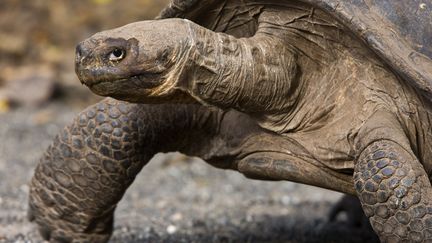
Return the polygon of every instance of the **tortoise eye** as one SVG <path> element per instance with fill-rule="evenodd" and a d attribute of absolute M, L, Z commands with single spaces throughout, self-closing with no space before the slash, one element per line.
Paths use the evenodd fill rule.
<path fill-rule="evenodd" d="M 121 49 L 116 48 L 116 49 L 113 50 L 109 55 L 109 60 L 112 61 L 118 62 L 118 61 L 122 60 L 125 56 L 125 51 Z"/>

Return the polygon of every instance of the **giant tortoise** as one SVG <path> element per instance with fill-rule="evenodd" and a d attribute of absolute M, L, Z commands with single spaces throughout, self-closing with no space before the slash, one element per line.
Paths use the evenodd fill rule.
<path fill-rule="evenodd" d="M 432 241 L 432 189 L 429 177 L 432 173 L 432 44 L 432 1 L 358 0 L 174 0 L 156 20 L 139 22 L 95 34 L 76 47 L 76 72 L 80 80 L 96 94 L 110 97 L 85 110 L 55 138 L 38 165 L 31 183 L 30 198 L 30 216 L 40 227 L 43 236 L 53 242 L 107 242 L 113 229 L 113 216 L 116 205 L 137 174 L 156 152 L 178 151 L 201 158 L 215 167 L 236 170 L 250 178 L 265 180 L 287 180 L 330 189 L 358 196 L 374 230 L 383 242 L 415 242 Z"/>

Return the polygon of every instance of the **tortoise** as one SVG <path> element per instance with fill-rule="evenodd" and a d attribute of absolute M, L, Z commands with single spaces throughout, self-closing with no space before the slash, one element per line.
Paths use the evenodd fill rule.
<path fill-rule="evenodd" d="M 430 180 L 432 172 L 432 59 L 432 28 L 431 1 L 295 0 L 278 1 L 274 0 L 173 0 L 155 20 L 138 22 L 96 34 L 79 44 L 76 49 L 76 72 L 80 80 L 95 93 L 108 98 L 84 110 L 55 139 L 38 164 L 30 184 L 29 218 L 36 221 L 44 238 L 56 242 L 106 242 L 112 233 L 115 206 L 141 169 L 156 152 L 179 151 L 187 155 L 197 156 L 215 167 L 235 170 L 252 179 L 281 181 L 285 180 L 317 186 L 357 196 L 374 230 L 383 242 L 415 242 L 432 241 L 432 190 Z"/>

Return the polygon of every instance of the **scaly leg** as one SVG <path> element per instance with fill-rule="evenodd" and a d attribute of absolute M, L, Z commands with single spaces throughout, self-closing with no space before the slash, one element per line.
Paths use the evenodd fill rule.
<path fill-rule="evenodd" d="M 215 139 L 221 126 L 220 122 L 225 119 L 225 111 L 196 105 L 153 105 L 133 104 L 110 99 L 106 99 L 80 113 L 71 125 L 67 126 L 48 149 L 38 165 L 30 185 L 30 206 L 29 217 L 38 223 L 43 237 L 54 242 L 107 242 L 111 234 L 113 225 L 113 214 L 117 203 L 142 167 L 158 152 L 173 151 L 182 151 L 192 155 L 215 154 L 224 152 L 210 148 L 218 146 L 225 149 L 230 143 L 220 143 L 221 139 Z"/>
<path fill-rule="evenodd" d="M 237 170 L 252 178 L 271 180 L 290 180 L 346 192 L 354 193 L 351 176 L 335 173 L 316 162 L 309 153 L 295 142 L 281 136 L 264 131 L 247 115 L 232 110 L 228 111 L 196 105 L 155 105 L 133 104 L 110 99 L 106 99 L 80 113 L 70 126 L 66 127 L 49 148 L 37 167 L 30 185 L 30 209 L 29 216 L 39 224 L 42 235 L 53 242 L 106 242 L 112 233 L 113 215 L 116 205 L 143 166 L 158 152 L 179 151 L 186 154 L 200 157 L 212 165 L 221 168 Z"/>
<path fill-rule="evenodd" d="M 413 153 L 392 140 L 379 140 L 372 143 L 365 148 L 361 154 L 355 167 L 355 171 L 354 178 L 356 191 L 361 201 L 365 213 L 369 218 L 373 228 L 383 242 L 423 242 L 432 241 L 432 190 L 430 182 L 426 173 L 421 164 Z"/>

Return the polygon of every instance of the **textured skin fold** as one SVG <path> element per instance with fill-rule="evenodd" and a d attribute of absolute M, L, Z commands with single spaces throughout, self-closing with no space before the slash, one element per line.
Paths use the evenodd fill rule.
<path fill-rule="evenodd" d="M 298 0 L 313 6 L 323 9 L 336 18 L 362 40 L 396 72 L 413 85 L 420 89 L 425 96 L 432 101 L 432 41 L 432 0 L 397 1 L 383 0 Z M 186 0 L 173 0 L 170 5 L 161 12 L 158 18 L 168 18 L 177 17 L 189 19 L 215 31 L 222 31 L 226 21 L 237 21 L 230 18 L 232 12 L 223 10 L 227 3 L 237 1 L 224 0 L 210 0 L 206 1 Z M 270 4 L 282 5 L 286 2 L 292 3 L 297 1 L 292 0 L 274 1 L 243 0 L 238 2 L 248 5 L 261 4 Z M 247 36 L 248 32 L 244 30 L 236 35 Z M 249 20 L 243 18 L 243 22 Z M 254 16 L 249 15 L 249 19 Z"/>

